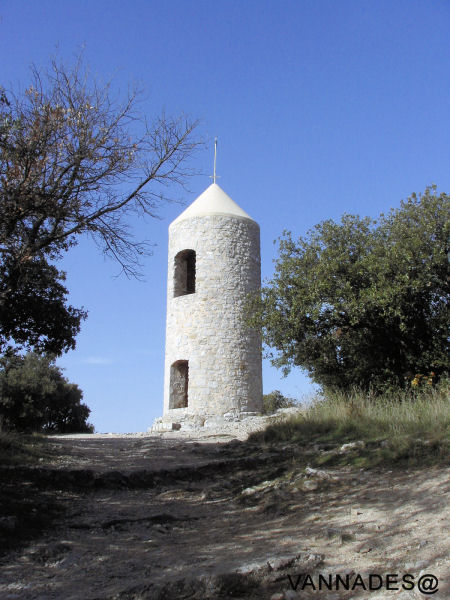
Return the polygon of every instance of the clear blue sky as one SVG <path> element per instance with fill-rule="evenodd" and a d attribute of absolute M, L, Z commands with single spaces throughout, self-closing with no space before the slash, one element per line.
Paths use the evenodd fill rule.
<path fill-rule="evenodd" d="M 185 112 L 203 120 L 200 133 L 208 139 L 210 148 L 198 154 L 195 165 L 205 174 L 190 181 L 191 194 L 183 194 L 188 204 L 211 183 L 213 136 L 219 136 L 218 184 L 261 225 L 263 278 L 270 277 L 277 248 L 272 243 L 286 228 L 301 236 L 317 222 L 328 218 L 339 219 L 344 212 L 375 216 L 432 183 L 448 193 L 450 186 L 450 2 L 446 0 L 222 0 L 218 2 L 199 0 L 38 0 L 0 0 L 0 84 L 7 87 L 27 84 L 30 64 L 45 65 L 58 46 L 60 56 L 71 60 L 82 45 L 93 74 L 106 81 L 113 75 L 117 88 L 125 91 L 129 82 L 138 81 L 147 93 L 142 109 L 151 117 L 164 109 L 169 113 Z M 159 220 L 133 223 L 138 236 L 155 242 L 154 254 L 144 262 L 145 282 L 116 278 L 117 266 L 103 258 L 89 242 L 82 242 L 64 261 L 71 302 L 90 311 L 77 340 L 77 349 L 58 360 L 68 378 L 81 386 L 97 431 L 143 431 L 162 413 L 168 225 L 183 209 L 178 205 L 162 206 Z M 278 389 L 296 398 L 312 389 L 309 381 L 298 371 L 285 379 L 265 362 L 264 392 Z"/>

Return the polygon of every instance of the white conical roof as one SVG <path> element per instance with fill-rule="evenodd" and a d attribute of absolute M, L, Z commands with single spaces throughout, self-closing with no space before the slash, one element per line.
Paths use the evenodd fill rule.
<path fill-rule="evenodd" d="M 197 199 L 174 220 L 171 224 L 172 225 L 182 220 L 189 219 L 199 216 L 214 215 L 229 215 L 252 220 L 250 216 L 235 203 L 216 183 L 212 183 Z"/>

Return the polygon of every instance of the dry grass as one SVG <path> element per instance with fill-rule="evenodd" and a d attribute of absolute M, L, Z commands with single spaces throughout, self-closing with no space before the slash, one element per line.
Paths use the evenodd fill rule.
<path fill-rule="evenodd" d="M 289 421 L 272 425 L 266 431 L 252 435 L 252 441 L 258 440 L 272 443 L 294 441 L 301 445 L 316 443 L 337 445 L 359 440 L 365 442 L 366 450 L 343 456 L 335 454 L 325 458 L 330 461 L 353 463 L 359 466 L 371 466 L 383 463 L 393 463 L 406 460 L 409 464 L 442 464 L 448 462 L 449 456 L 450 407 L 448 382 L 444 382 L 439 387 L 414 394 L 401 393 L 375 398 L 356 392 L 348 394 L 337 394 L 315 398 L 310 406 L 306 406 L 301 414 Z"/>
<path fill-rule="evenodd" d="M 36 463 L 42 457 L 49 454 L 49 449 L 47 445 L 47 438 L 42 435 L 32 434 L 34 435 L 4 432 L 0 432 L 0 465 L 12 465 Z"/>

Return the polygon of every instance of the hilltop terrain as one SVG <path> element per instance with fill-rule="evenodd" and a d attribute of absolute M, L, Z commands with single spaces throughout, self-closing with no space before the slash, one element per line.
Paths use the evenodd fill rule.
<path fill-rule="evenodd" d="M 323 453 L 362 452 L 357 443 L 344 448 L 316 444 L 301 448 L 295 443 L 279 444 L 244 442 L 225 436 L 186 438 L 177 435 L 92 435 L 51 437 L 51 452 L 44 452 L 38 466 L 1 467 L 2 547 L 0 578 L 0 595 L 4 600 L 61 599 L 196 599 L 200 600 L 228 598 L 256 599 L 327 598 L 421 598 L 415 590 L 366 591 L 357 585 L 354 590 L 313 591 L 311 584 L 294 593 L 288 575 L 295 585 L 301 573 L 317 577 L 319 573 L 348 575 L 353 583 L 358 573 L 367 580 L 368 574 L 412 574 L 416 580 L 426 572 L 439 577 L 439 589 L 434 598 L 448 597 L 448 583 L 444 579 L 449 562 L 448 509 L 449 470 L 443 467 L 408 469 L 379 467 L 364 469 L 349 465 L 323 469 L 312 467 Z"/>

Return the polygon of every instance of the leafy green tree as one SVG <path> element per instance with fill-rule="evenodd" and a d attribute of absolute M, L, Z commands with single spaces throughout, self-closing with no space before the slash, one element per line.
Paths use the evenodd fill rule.
<path fill-rule="evenodd" d="M 91 410 L 81 402 L 83 395 L 77 385 L 70 383 L 62 374 L 61 369 L 54 364 L 54 359 L 50 357 L 31 352 L 23 356 L 10 352 L 0 358 L 0 429 L 33 432 L 93 432 L 93 426 L 86 422 Z"/>
<path fill-rule="evenodd" d="M 0 89 L 0 350 L 12 340 L 25 346 L 59 353 L 71 347 L 85 313 L 66 305 L 66 290 L 62 285 L 64 274 L 55 269 L 54 263 L 84 235 L 91 236 L 105 254 L 115 259 L 127 275 L 139 275 L 139 258 L 149 250 L 149 243 L 134 240 L 129 224 L 130 215 L 154 218 L 159 204 L 170 199 L 167 191 L 172 184 L 181 185 L 192 171 L 188 161 L 200 143 L 192 136 L 197 123 L 183 116 L 170 118 L 162 114 L 151 123 L 137 112 L 138 94 L 133 90 L 123 102 L 115 101 L 109 84 L 102 86 L 91 77 L 80 59 L 70 68 L 53 60 L 47 72 L 32 68 L 31 83 L 23 93 Z M 39 285 L 36 275 L 41 268 L 45 285 Z M 28 301 L 30 294 L 36 284 L 36 301 Z M 40 323 L 35 317 L 37 303 L 42 314 Z"/>
<path fill-rule="evenodd" d="M 263 414 L 271 414 L 282 408 L 287 408 L 296 406 L 296 402 L 294 398 L 285 397 L 279 390 L 275 390 L 267 394 L 263 394 Z"/>
<path fill-rule="evenodd" d="M 35 256 L 21 266 L 5 257 L 0 263 L 0 322 L 0 348 L 5 350 L 10 340 L 14 340 L 16 345 L 32 347 L 39 351 L 50 353 L 55 355 L 75 347 L 75 337 L 79 331 L 81 322 L 88 315 L 84 310 L 75 308 L 67 304 L 66 299 L 68 291 L 64 285 L 65 274 L 42 258 Z"/>
<path fill-rule="evenodd" d="M 346 390 L 353 387 L 380 392 L 392 387 L 408 387 L 416 373 L 432 374 L 435 382 L 448 371 L 449 227 L 449 196 L 430 187 L 421 195 L 413 195 L 387 215 L 381 215 L 378 221 L 345 214 L 339 224 L 331 220 L 320 223 L 296 242 L 288 231 L 280 240 L 279 254 L 273 279 L 263 288 L 261 298 L 252 298 L 250 324 L 262 328 L 264 343 L 273 350 L 271 356 L 273 364 L 288 372 L 294 366 L 302 367 L 323 388 Z"/>

